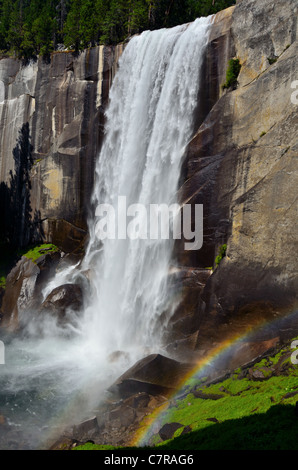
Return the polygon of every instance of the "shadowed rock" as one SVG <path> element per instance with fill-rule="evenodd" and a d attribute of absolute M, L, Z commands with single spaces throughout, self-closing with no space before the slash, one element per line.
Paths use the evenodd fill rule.
<path fill-rule="evenodd" d="M 1 308 L 1 313 L 3 317 L 1 324 L 2 327 L 14 330 L 20 326 L 20 313 L 29 310 L 34 310 L 40 308 L 41 298 L 41 290 L 53 275 L 58 264 L 61 256 L 59 252 L 43 254 L 39 259 L 34 262 L 24 256 L 19 261 L 7 276 L 6 283 L 6 288 L 3 297 Z"/>
<path fill-rule="evenodd" d="M 109 390 L 114 393 L 119 394 L 120 397 L 126 398 L 139 392 L 146 392 L 155 395 L 167 395 L 173 392 L 179 383 L 193 367 L 193 365 L 179 362 L 163 356 L 159 354 L 153 354 L 139 361 L 118 379 Z"/>
<path fill-rule="evenodd" d="M 81 287 L 77 285 L 71 284 L 66 284 L 56 288 L 51 292 L 43 303 L 40 310 L 41 314 L 43 311 L 58 317 L 60 320 L 64 320 L 68 312 L 72 311 L 74 312 L 78 312 L 82 309 L 83 305 L 83 295 Z"/>
<path fill-rule="evenodd" d="M 166 424 L 160 429 L 159 434 L 159 435 L 162 440 L 166 440 L 170 439 L 174 436 L 175 432 L 183 426 L 182 424 L 173 422 L 174 423 L 170 423 Z"/>

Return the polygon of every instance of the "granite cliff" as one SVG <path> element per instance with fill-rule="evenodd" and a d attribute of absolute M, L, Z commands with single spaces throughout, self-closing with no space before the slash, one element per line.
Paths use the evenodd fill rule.
<path fill-rule="evenodd" d="M 298 279 L 296 263 L 297 243 L 297 105 L 293 97 L 293 83 L 298 79 L 297 62 L 297 0 L 244 0 L 214 17 L 203 69 L 203 83 L 198 100 L 195 131 L 186 152 L 182 168 L 179 192 L 182 203 L 204 204 L 204 247 L 196 252 L 185 252 L 178 242 L 175 249 L 176 271 L 173 281 L 184 297 L 169 323 L 165 346 L 174 359 L 196 360 L 225 340 L 264 325 L 229 361 L 221 365 L 221 371 L 248 363 L 284 341 L 296 337 L 298 328 L 296 311 Z M 24 66 L 14 59 L 1 59 L 0 65 L 0 171 L 2 186 L 9 192 L 16 169 L 16 156 L 26 147 L 32 162 L 28 171 L 29 210 L 23 227 L 35 220 L 32 240 L 52 242 L 66 253 L 76 252 L 84 246 L 93 180 L 94 162 L 102 141 L 105 109 L 110 85 L 122 46 L 114 48 L 97 47 L 75 56 L 70 52 L 53 53 L 50 64 L 40 61 Z M 128 398 L 147 389 L 151 365 L 163 358 L 145 359 L 145 375 L 142 362 L 119 382 Z M 241 65 L 240 73 L 231 87 L 224 88 L 229 59 L 237 58 Z M 21 245 L 29 242 L 30 234 L 23 231 L 18 233 Z M 133 380 L 142 388 L 127 391 L 126 384 Z M 215 258 L 224 245 L 223 258 L 216 265 Z M 20 276 L 14 271 L 12 279 L 17 279 L 21 291 Z M 10 311 L 3 312 L 7 318 L 16 309 L 13 304 Z M 160 387 L 160 379 L 152 387 Z M 2 304 L 7 305 L 6 293 Z M 143 383 L 139 378 L 140 369 Z"/>
<path fill-rule="evenodd" d="M 18 246 L 25 246 L 34 241 L 46 240 L 55 243 L 67 252 L 77 249 L 83 241 L 87 232 L 87 221 L 94 174 L 94 164 L 100 145 L 103 133 L 104 111 L 108 98 L 109 89 L 116 70 L 117 59 L 123 46 L 111 47 L 100 46 L 85 51 L 79 55 L 68 52 L 57 52 L 52 54 L 50 63 L 41 58 L 26 65 L 19 60 L 4 58 L 0 60 L 0 178 L 2 185 L 2 201 L 5 188 L 14 197 L 12 184 L 19 164 L 18 149 L 25 147 L 30 166 L 27 182 L 30 187 L 28 197 L 30 199 L 26 213 L 14 228 L 14 236 Z M 30 234 L 26 229 L 34 220 L 35 232 Z M 7 201 L 2 210 L 6 217 L 9 210 Z"/>
<path fill-rule="evenodd" d="M 180 192 L 182 202 L 204 204 L 204 240 L 203 249 L 191 254 L 177 250 L 177 258 L 183 267 L 190 266 L 183 275 L 186 292 L 180 315 L 174 319 L 174 328 L 190 335 L 192 347 L 205 349 L 226 337 L 244 332 L 246 327 L 264 324 L 297 310 L 297 269 L 294 254 L 297 250 L 297 196 L 295 188 L 297 184 L 297 108 L 292 99 L 293 89 L 292 84 L 297 78 L 297 4 L 293 1 L 264 2 L 240 1 L 236 6 L 216 15 L 214 26 L 214 36 L 209 45 L 206 58 L 207 83 L 203 91 L 206 114 L 201 112 L 198 118 L 201 123 L 188 148 L 183 168 Z M 241 67 L 236 86 L 223 90 L 227 62 L 232 56 L 239 59 Z M 271 326 L 262 339 L 269 339 L 291 336 L 297 327 L 293 319 L 282 329 Z M 209 266 L 216 268 L 206 283 L 200 269 Z M 225 255 L 217 268 L 214 262 L 222 245 L 227 246 Z M 223 23 L 225 32 L 217 34 Z"/>

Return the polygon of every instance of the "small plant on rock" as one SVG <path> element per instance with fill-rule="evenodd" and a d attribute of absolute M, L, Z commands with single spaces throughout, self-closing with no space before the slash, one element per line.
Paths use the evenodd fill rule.
<path fill-rule="evenodd" d="M 226 256 L 227 245 L 226 244 L 222 245 L 219 249 L 219 253 L 215 260 L 215 263 L 217 267 L 218 267 L 223 258 Z"/>
<path fill-rule="evenodd" d="M 232 87 L 235 88 L 237 84 L 237 79 L 239 75 L 241 68 L 240 60 L 238 58 L 234 58 L 229 61 L 227 70 L 226 75 L 226 81 L 223 85 L 222 87 L 223 89 L 227 89 Z"/>

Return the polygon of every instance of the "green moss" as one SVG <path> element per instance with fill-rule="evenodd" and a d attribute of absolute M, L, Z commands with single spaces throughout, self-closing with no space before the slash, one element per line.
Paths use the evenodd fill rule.
<path fill-rule="evenodd" d="M 274 405 L 265 412 L 256 412 L 234 419 L 229 419 L 221 423 L 214 424 L 203 429 L 199 429 L 191 433 L 181 436 L 158 447 L 158 449 L 174 450 L 179 449 L 218 450 L 298 450 L 298 443 L 297 439 L 298 427 L 298 422 L 295 416 L 293 405 Z"/>
<path fill-rule="evenodd" d="M 271 57 L 267 58 L 267 59 L 270 65 L 274 64 L 277 60 L 279 58 L 277 57 Z"/>
<path fill-rule="evenodd" d="M 5 289 L 6 287 L 6 278 L 5 276 L 1 276 L 0 279 L 0 288 Z"/>
<path fill-rule="evenodd" d="M 251 380 L 251 375 L 243 376 L 244 369 L 239 368 L 228 378 L 220 382 L 209 385 L 201 380 L 193 378 L 187 382 L 187 390 L 190 385 L 194 385 L 193 389 L 182 398 L 169 402 L 169 406 L 163 415 L 159 417 L 159 428 L 167 423 L 176 422 L 184 425 L 176 431 L 173 438 L 161 443 L 158 433 L 151 437 L 150 446 L 146 449 L 165 450 L 207 449 L 220 450 L 237 449 L 248 450 L 269 449 L 276 450 L 283 449 L 298 450 L 298 421 L 295 415 L 295 407 L 298 395 L 292 393 L 298 391 L 298 366 L 288 365 L 282 376 L 278 374 L 269 376 L 262 380 Z M 290 361 L 288 356 L 291 351 L 291 341 L 289 345 L 283 347 L 275 354 L 263 358 L 249 368 L 253 370 L 263 370 L 274 365 L 284 365 Z M 108 450 L 112 449 L 125 450 L 125 447 L 119 448 L 88 444 L 79 447 L 75 450 Z M 210 396 L 222 394 L 222 398 L 218 400 L 205 398 L 209 394 Z M 201 391 L 206 396 L 200 399 L 194 393 L 195 389 Z M 192 432 L 181 434 L 185 426 L 191 426 Z"/>
<path fill-rule="evenodd" d="M 39 246 L 35 247 L 24 253 L 19 253 L 22 255 L 34 262 L 35 262 L 43 255 L 49 253 L 58 252 L 59 248 L 56 246 L 52 244 L 44 244 Z"/>
<path fill-rule="evenodd" d="M 225 244 L 223 245 L 219 248 L 219 253 L 215 260 L 215 265 L 218 267 L 223 258 L 226 256 L 227 245 Z"/>
<path fill-rule="evenodd" d="M 222 86 L 223 89 L 228 89 L 228 88 L 236 86 L 238 77 L 241 69 L 241 65 L 239 60 L 238 58 L 234 58 L 229 61 L 227 70 L 226 75 L 226 81 Z"/>
<path fill-rule="evenodd" d="M 294 407 L 297 401 L 298 395 L 291 396 L 292 392 L 298 391 L 298 367 L 291 364 L 288 354 L 292 349 L 284 346 L 276 355 L 264 358 L 252 366 L 252 371 L 259 370 L 265 375 L 263 380 L 251 380 L 251 375 L 238 377 L 243 370 L 239 368 L 228 378 L 220 382 L 209 385 L 201 384 L 195 388 L 205 394 L 205 398 L 198 398 L 191 391 L 184 399 L 177 402 L 175 406 L 170 406 L 161 420 L 160 425 L 172 422 L 178 422 L 185 426 L 191 426 L 193 432 L 183 435 L 177 435 L 171 440 L 158 444 L 158 448 L 171 449 L 222 449 L 237 448 L 258 449 L 268 446 L 267 427 L 274 436 L 270 445 L 272 449 L 287 448 L 298 448 L 294 435 L 297 431 L 298 422 L 295 418 Z M 273 375 L 273 372 L 265 368 L 281 363 L 289 365 L 283 375 Z M 283 427 L 287 422 L 292 423 L 288 430 L 289 441 L 285 439 L 286 433 Z M 209 395 L 222 395 L 221 400 L 205 399 Z M 233 431 L 238 428 L 237 434 Z M 223 434 L 222 439 L 220 429 Z M 209 438 L 205 439 L 206 434 Z M 255 440 L 254 435 L 258 436 Z"/>

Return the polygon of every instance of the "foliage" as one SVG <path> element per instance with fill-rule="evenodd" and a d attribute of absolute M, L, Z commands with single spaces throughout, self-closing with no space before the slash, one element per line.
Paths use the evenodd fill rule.
<path fill-rule="evenodd" d="M 156 29 L 164 27 L 170 27 L 187 22 L 192 21 L 197 17 L 210 15 L 234 4 L 236 0 L 92 0 L 0 0 L 0 50 L 4 53 L 10 51 L 15 53 L 18 57 L 28 59 L 39 54 L 45 56 L 57 48 L 58 44 L 63 43 L 66 47 L 77 51 L 96 44 L 114 44 L 122 41 L 134 34 L 139 33 L 147 29 Z"/>
<path fill-rule="evenodd" d="M 0 288 L 1 288 L 5 289 L 6 285 L 6 278 L 5 276 L 1 276 L 0 279 Z"/>
<path fill-rule="evenodd" d="M 269 56 L 268 61 L 270 65 L 274 64 L 277 60 L 278 58 L 274 56 L 275 57 L 270 57 Z"/>
<path fill-rule="evenodd" d="M 171 404 L 163 416 L 159 418 L 159 429 L 166 423 L 179 422 L 182 426 L 170 441 L 161 442 L 158 434 L 153 435 L 151 447 L 156 452 L 166 450 L 184 450 L 188 449 L 207 450 L 298 450 L 297 434 L 298 430 L 298 421 L 296 416 L 298 387 L 297 383 L 298 369 L 290 360 L 291 349 L 290 345 L 286 345 L 280 351 L 257 362 L 251 367 L 235 370 L 228 378 L 209 384 L 202 384 L 198 379 L 197 384 L 187 395 Z M 76 449 L 78 450 L 104 450 L 108 447 L 87 444 Z M 268 368 L 262 379 L 252 378 L 251 371 L 263 371 Z M 209 396 L 222 395 L 220 399 L 205 399 Z M 182 433 L 185 426 L 189 426 L 192 432 Z M 205 394 L 205 398 L 200 398 L 198 391 Z"/>
<path fill-rule="evenodd" d="M 223 245 L 219 248 L 219 253 L 215 260 L 215 262 L 216 266 L 220 266 L 219 265 L 222 260 L 226 255 L 227 245 L 225 244 Z"/>
<path fill-rule="evenodd" d="M 239 60 L 238 58 L 234 58 L 229 60 L 228 66 L 226 74 L 226 81 L 223 86 L 223 89 L 227 89 L 231 87 L 234 87 L 237 83 L 237 79 L 239 75 L 241 69 L 241 65 Z"/>
<path fill-rule="evenodd" d="M 25 253 L 20 253 L 24 256 L 34 262 L 39 258 L 46 253 L 49 253 L 58 252 L 59 250 L 55 245 L 51 244 L 44 244 L 38 246 L 31 249 Z"/>

